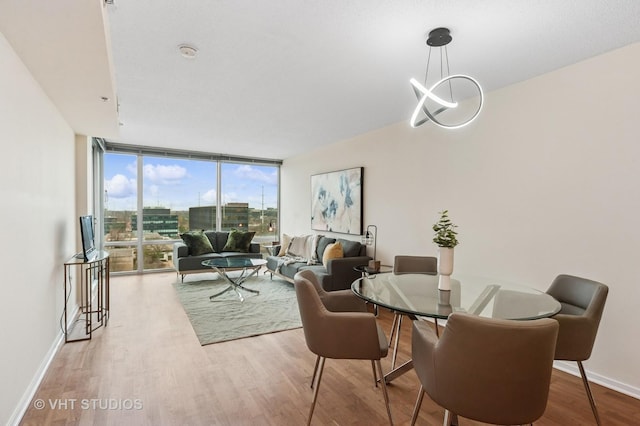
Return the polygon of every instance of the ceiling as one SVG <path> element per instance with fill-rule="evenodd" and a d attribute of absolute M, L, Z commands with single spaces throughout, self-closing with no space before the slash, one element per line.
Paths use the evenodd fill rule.
<path fill-rule="evenodd" d="M 640 41 L 640 0 L 496 0 L 480 2 L 476 0 L 327 0 L 320 2 L 292 0 L 219 0 L 215 1 L 117 0 L 103 8 L 100 0 L 86 1 L 3 0 L 0 6 L 0 30 L 76 131 L 123 143 L 255 157 L 281 159 L 409 119 L 417 101 L 407 80 L 424 76 L 427 53 L 425 38 L 430 29 L 441 26 L 450 27 L 453 40 L 448 47 L 451 72 L 473 75 L 488 92 L 636 42 Z M 180 56 L 178 45 L 190 44 L 199 50 L 193 59 Z M 107 102 L 95 101 L 103 96 L 111 98 Z M 113 100 L 117 94 L 119 111 Z"/>

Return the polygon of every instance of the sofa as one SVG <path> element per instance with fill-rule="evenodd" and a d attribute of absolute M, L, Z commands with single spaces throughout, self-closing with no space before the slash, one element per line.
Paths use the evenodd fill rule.
<path fill-rule="evenodd" d="M 325 291 L 331 291 L 349 289 L 354 280 L 361 277 L 361 273 L 353 269 L 357 266 L 367 265 L 371 257 L 366 255 L 366 246 L 359 242 L 339 238 L 337 239 L 324 236 L 318 236 L 315 246 L 315 256 L 310 259 L 295 261 L 295 257 L 287 256 L 287 247 L 278 253 L 277 248 L 274 249 L 274 255 L 267 256 L 267 268 L 273 279 L 274 275 L 293 283 L 293 277 L 299 270 L 310 270 L 315 274 Z M 323 255 L 328 246 L 339 241 L 343 251 L 342 257 L 328 259 L 323 264 Z"/>
<path fill-rule="evenodd" d="M 181 235 L 183 241 L 174 243 L 173 252 L 173 261 L 175 270 L 183 281 L 186 274 L 205 272 L 212 272 L 211 268 L 202 265 L 202 261 L 221 257 L 240 257 L 261 259 L 260 244 L 251 242 L 254 232 L 242 232 L 233 230 L 229 231 L 190 231 Z M 232 244 L 228 244 L 230 236 Z"/>

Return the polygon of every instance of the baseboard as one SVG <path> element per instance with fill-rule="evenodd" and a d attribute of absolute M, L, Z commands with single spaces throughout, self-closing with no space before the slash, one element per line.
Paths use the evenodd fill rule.
<path fill-rule="evenodd" d="M 62 345 L 64 344 L 65 340 L 64 332 L 60 330 L 58 335 L 54 340 L 51 346 L 47 352 L 30 383 L 12 414 L 8 419 L 7 426 L 18 426 L 27 410 L 52 361 Z M 78 312 L 78 308 L 77 305 L 73 313 L 69 318 L 75 318 Z"/>
<path fill-rule="evenodd" d="M 585 369 L 586 374 L 589 381 L 598 384 L 615 391 L 635 398 L 640 400 L 640 388 L 634 387 L 624 383 L 611 379 Z M 566 361 L 554 361 L 554 368 L 575 376 L 580 378 L 580 373 L 576 362 Z"/>

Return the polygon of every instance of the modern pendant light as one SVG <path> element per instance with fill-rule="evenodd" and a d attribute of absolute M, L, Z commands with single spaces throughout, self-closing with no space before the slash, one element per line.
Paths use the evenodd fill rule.
<path fill-rule="evenodd" d="M 473 121 L 479 114 L 483 105 L 483 91 L 476 79 L 466 75 L 458 74 L 450 75 L 448 54 L 446 46 L 452 41 L 449 29 L 445 28 L 436 28 L 430 32 L 426 43 L 429 48 L 424 84 L 413 78 L 410 81 L 418 101 L 410 121 L 411 126 L 415 128 L 430 121 L 439 126 L 448 129 L 455 129 L 465 126 Z M 429 86 L 428 81 L 432 49 L 438 47 L 440 55 L 440 74 L 439 79 Z M 464 95 L 477 93 L 477 100 L 466 103 L 465 108 L 461 108 L 461 104 L 454 99 L 453 84 L 466 88 Z M 452 122 L 448 122 L 444 117 L 447 111 L 460 112 Z M 467 89 L 471 87 L 471 92 Z"/>

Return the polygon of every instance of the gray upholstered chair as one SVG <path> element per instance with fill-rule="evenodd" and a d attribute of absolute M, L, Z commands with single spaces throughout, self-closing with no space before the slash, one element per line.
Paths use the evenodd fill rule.
<path fill-rule="evenodd" d="M 607 297 L 608 293 L 608 287 L 601 283 L 587 279 L 569 275 L 558 275 L 546 292 L 561 303 L 561 311 L 552 318 L 559 322 L 560 326 L 555 356 L 555 360 L 563 360 L 576 361 L 578 365 L 587 396 L 597 424 L 601 425 L 599 416 L 582 362 L 590 357 Z"/>
<path fill-rule="evenodd" d="M 331 312 L 324 305 L 313 283 L 299 273 L 294 276 L 294 284 L 300 312 L 306 344 L 309 350 L 320 357 L 319 366 L 307 423 L 309 426 L 313 415 L 326 358 L 337 359 L 356 359 L 371 360 L 374 376 L 374 382 L 377 387 L 377 379 L 376 368 L 381 379 L 383 375 L 380 359 L 387 355 L 388 343 L 383 331 L 377 324 L 375 316 L 368 312 Z M 380 380 L 390 425 L 392 420 L 385 380 Z"/>
<path fill-rule="evenodd" d="M 437 274 L 437 258 L 430 256 L 418 256 L 398 255 L 394 257 L 393 273 L 397 275 L 410 273 Z M 395 368 L 396 361 L 402 323 L 403 314 L 395 312 L 390 333 L 389 342 L 392 343 L 395 335 L 395 339 L 391 363 L 391 369 Z M 437 320 L 435 321 L 436 333 L 438 328 Z"/>
<path fill-rule="evenodd" d="M 549 318 L 527 321 L 521 321 L 486 318 L 463 313 L 452 313 L 439 340 L 432 328 L 422 321 L 413 321 L 412 348 L 413 364 L 421 385 L 410 424 L 415 424 L 425 391 L 434 402 L 445 408 L 445 425 L 450 424 L 453 414 L 481 422 L 506 425 L 531 423 L 541 417 L 546 409 L 559 323 Z"/>
<path fill-rule="evenodd" d="M 303 270 L 298 273 L 300 277 L 304 278 L 311 282 L 316 290 L 323 304 L 328 311 L 335 312 L 367 312 L 366 302 L 358 297 L 350 290 L 339 290 L 328 292 L 323 289 L 316 276 L 311 270 Z M 317 355 L 311 382 L 311 388 L 313 388 L 321 356 Z"/>

